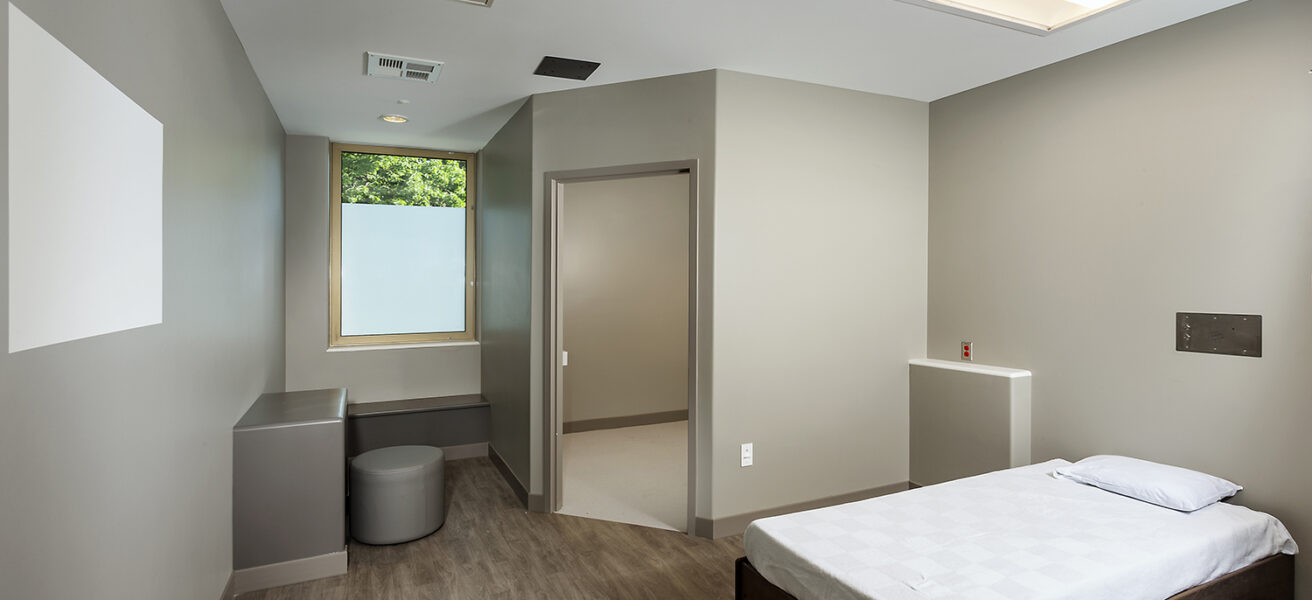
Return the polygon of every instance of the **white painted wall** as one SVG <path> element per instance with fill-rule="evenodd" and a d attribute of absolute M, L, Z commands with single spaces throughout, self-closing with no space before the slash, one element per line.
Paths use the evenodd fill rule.
<path fill-rule="evenodd" d="M 925 355 L 927 257 L 928 104 L 914 101 L 719 70 L 716 89 L 715 278 L 713 445 L 713 515 L 716 519 L 905 482 L 908 477 L 908 359 Z M 739 444 L 754 442 L 755 465 L 739 467 Z"/>
<path fill-rule="evenodd" d="M 283 390 L 282 129 L 218 2 L 58 0 L 15 0 L 15 5 L 163 125 L 162 214 L 162 323 L 0 356 L 0 597 L 17 599 L 84 598 L 166 600 L 219 598 L 232 567 L 232 425 L 261 392 Z M 0 185 L 0 236 L 9 238 L 9 171 Z M 0 286 L 9 287 L 9 239 L 0 240 Z M 14 130 L 7 106 L 0 108 L 6 135 Z M 8 314 L 9 289 L 0 292 L 0 314 Z M 0 32 L 8 33 L 7 11 L 0 11 Z M 0 324 L 0 337 L 9 337 L 8 320 Z"/>
<path fill-rule="evenodd" d="M 1312 447 L 1306 428 L 1312 420 L 1312 284 L 1312 35 L 1312 4 L 1303 0 L 1251 0 L 1241 5 L 931 104 L 929 356 L 951 360 L 961 340 L 973 340 L 976 360 L 1033 371 L 1033 459 L 1077 459 L 1100 453 L 1126 454 L 1210 472 L 1246 486 L 1235 501 L 1277 515 L 1305 546 L 1312 538 L 1312 473 L 1306 466 Z M 1173 315 L 1177 310 L 1263 314 L 1263 357 L 1255 358 L 1176 352 Z M 1312 598 L 1312 574 L 1299 561 L 1298 598 Z"/>
<path fill-rule="evenodd" d="M 514 453 L 506 459 L 535 494 L 542 492 L 542 203 L 545 172 L 688 159 L 699 160 L 699 389 L 696 517 L 723 518 L 907 481 L 907 359 L 925 354 L 928 108 L 924 103 L 722 71 L 714 71 L 539 95 L 532 98 L 532 204 L 507 204 L 505 218 L 490 216 L 487 224 L 531 220 L 528 253 L 499 256 L 499 270 L 530 269 L 532 276 L 527 326 L 529 361 L 508 353 L 496 361 L 503 376 L 529 374 L 526 405 L 514 392 L 504 395 L 505 414 L 493 418 L 493 434 L 525 413 L 529 415 L 527 457 Z M 757 467 L 737 467 L 739 442 L 757 443 Z M 721 178 L 719 161 L 728 161 L 733 170 Z M 491 286 L 482 290 L 485 305 L 493 297 Z M 802 310 L 807 320 L 787 319 Z M 518 470 L 527 462 L 529 477 Z"/>
<path fill-rule="evenodd" d="M 542 407 L 543 201 L 544 173 L 554 171 L 694 159 L 699 160 L 699 184 L 702 261 L 699 267 L 699 313 L 703 316 L 699 345 L 701 402 L 710 403 L 711 267 L 711 236 L 713 218 L 715 71 L 695 73 L 537 95 L 532 98 L 533 124 L 533 170 L 531 182 L 531 256 L 523 256 L 531 270 L 529 389 L 531 493 L 542 492 Z M 709 515 L 710 466 L 708 454 L 698 453 L 698 515 Z M 709 449 L 710 419 L 702 419 L 696 424 L 703 448 Z M 711 414 L 708 403 L 700 414 Z"/>

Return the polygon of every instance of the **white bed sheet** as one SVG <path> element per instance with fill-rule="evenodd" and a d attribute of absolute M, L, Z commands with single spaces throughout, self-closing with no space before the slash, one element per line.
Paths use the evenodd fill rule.
<path fill-rule="evenodd" d="M 748 559 L 768 580 L 802 600 L 919 600 L 944 598 L 994 600 L 1160 600 L 1279 552 L 1294 554 L 1298 548 L 1283 525 L 1272 516 L 1224 502 L 1187 514 L 1051 476 L 1052 470 L 1071 463 L 1061 459 L 842 505 L 758 520 L 749 525 L 744 540 Z"/>

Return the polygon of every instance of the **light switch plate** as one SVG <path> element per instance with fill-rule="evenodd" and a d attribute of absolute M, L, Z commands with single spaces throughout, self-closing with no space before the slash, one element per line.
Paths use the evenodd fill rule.
<path fill-rule="evenodd" d="M 741 447 L 741 467 L 748 467 L 753 465 L 753 443 L 744 443 Z"/>

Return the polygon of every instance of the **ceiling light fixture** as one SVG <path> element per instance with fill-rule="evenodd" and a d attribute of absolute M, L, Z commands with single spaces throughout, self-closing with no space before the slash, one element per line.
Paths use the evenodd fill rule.
<path fill-rule="evenodd" d="M 399 124 L 408 122 L 408 118 L 402 115 L 396 114 L 385 114 L 378 117 L 383 121 L 390 123 Z"/>
<path fill-rule="evenodd" d="M 1028 33 L 1045 36 L 1057 30 L 1113 8 L 1126 4 L 1133 0 L 902 0 L 900 1 Z"/>
<path fill-rule="evenodd" d="M 1116 0 L 1066 0 L 1066 1 L 1083 6 L 1087 8 L 1094 9 L 1102 8 L 1114 2 Z"/>

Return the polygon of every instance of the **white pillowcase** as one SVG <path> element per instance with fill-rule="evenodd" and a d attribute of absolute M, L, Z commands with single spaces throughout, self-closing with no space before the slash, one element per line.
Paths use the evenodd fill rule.
<path fill-rule="evenodd" d="M 1087 458 L 1076 463 L 1056 469 L 1055 474 L 1060 477 L 1175 510 L 1189 512 L 1200 509 L 1232 496 L 1244 488 L 1229 481 L 1196 471 L 1122 456 L 1100 455 Z"/>

